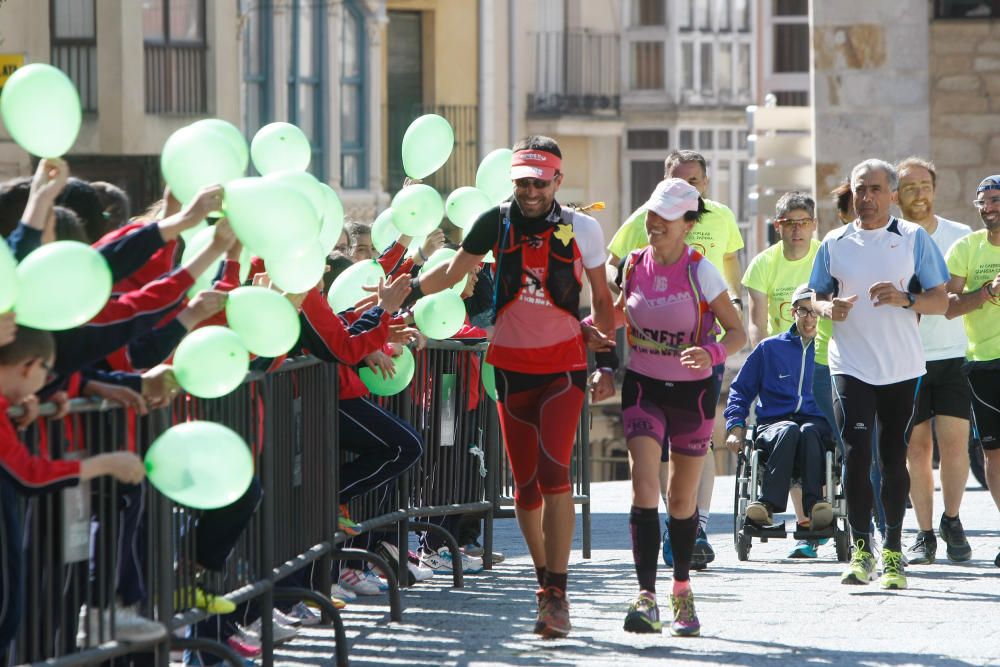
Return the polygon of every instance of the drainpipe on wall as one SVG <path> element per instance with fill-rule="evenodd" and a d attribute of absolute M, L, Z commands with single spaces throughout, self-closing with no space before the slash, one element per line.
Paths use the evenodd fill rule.
<path fill-rule="evenodd" d="M 494 135 L 495 101 L 495 80 L 496 76 L 494 32 L 496 28 L 495 24 L 494 3 L 490 0 L 479 0 L 478 7 L 479 62 L 478 97 L 478 156 L 480 160 L 490 151 L 497 147 Z"/>
<path fill-rule="evenodd" d="M 518 138 L 518 121 L 517 114 L 519 106 L 518 101 L 520 93 L 518 89 L 518 44 L 517 35 L 518 29 L 516 4 L 519 0 L 508 0 L 508 43 L 509 91 L 508 146 L 512 146 Z"/>

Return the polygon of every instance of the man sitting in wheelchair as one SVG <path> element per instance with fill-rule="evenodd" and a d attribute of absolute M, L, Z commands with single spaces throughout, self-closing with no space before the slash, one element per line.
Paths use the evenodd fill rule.
<path fill-rule="evenodd" d="M 810 508 L 810 529 L 819 531 L 829 526 L 835 518 L 832 505 L 824 499 L 823 486 L 825 480 L 824 445 L 832 439 L 832 430 L 813 399 L 814 339 L 817 326 L 817 314 L 813 306 L 813 291 L 803 284 L 792 294 L 791 307 L 794 323 L 787 332 L 762 340 L 750 354 L 732 384 L 724 413 L 728 435 L 726 445 L 736 454 L 743 445 L 751 403 L 755 401 L 757 427 L 754 447 L 761 451 L 766 461 L 759 499 L 746 507 L 746 521 L 758 526 L 773 525 L 773 514 L 785 511 L 793 474 L 797 472 L 802 484 L 803 508 Z"/>

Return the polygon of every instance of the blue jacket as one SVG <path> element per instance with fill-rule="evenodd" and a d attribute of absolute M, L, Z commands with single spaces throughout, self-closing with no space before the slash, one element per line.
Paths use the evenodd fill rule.
<path fill-rule="evenodd" d="M 814 364 L 814 345 L 812 340 L 805 344 L 793 324 L 788 331 L 762 340 L 751 353 L 731 385 L 727 405 L 724 412 L 727 430 L 737 426 L 745 426 L 752 402 L 756 399 L 756 418 L 759 425 L 787 419 L 792 416 L 825 419 L 815 402 L 812 392 Z"/>

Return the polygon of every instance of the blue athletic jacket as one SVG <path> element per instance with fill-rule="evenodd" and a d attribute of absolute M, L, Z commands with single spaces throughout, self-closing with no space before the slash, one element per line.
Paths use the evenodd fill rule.
<path fill-rule="evenodd" d="M 824 418 L 813 398 L 812 389 L 814 365 L 814 345 L 812 340 L 805 345 L 794 324 L 788 331 L 762 340 L 750 354 L 731 385 L 727 406 L 724 412 L 727 430 L 735 426 L 745 426 L 751 403 L 756 400 L 756 418 L 759 425 L 787 419 L 792 416 Z"/>

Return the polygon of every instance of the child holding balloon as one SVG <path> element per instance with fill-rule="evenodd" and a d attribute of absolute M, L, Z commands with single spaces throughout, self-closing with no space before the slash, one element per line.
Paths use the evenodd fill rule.
<path fill-rule="evenodd" d="M 21 619 L 20 585 L 22 565 L 20 558 L 22 535 L 17 496 L 49 493 L 101 475 L 109 475 L 126 484 L 137 484 L 145 475 L 145 466 L 136 455 L 126 451 L 97 455 L 80 461 L 50 460 L 33 456 L 19 439 L 7 414 L 8 406 L 18 404 L 41 389 L 54 362 L 55 348 L 51 333 L 25 327 L 18 327 L 13 341 L 0 347 L 0 514 L 0 552 L 4 575 L 0 579 L 0 654 L 4 651 L 15 635 Z M 125 639 L 122 624 L 118 624 L 119 638 Z M 160 637 L 167 631 L 160 625 Z"/>

